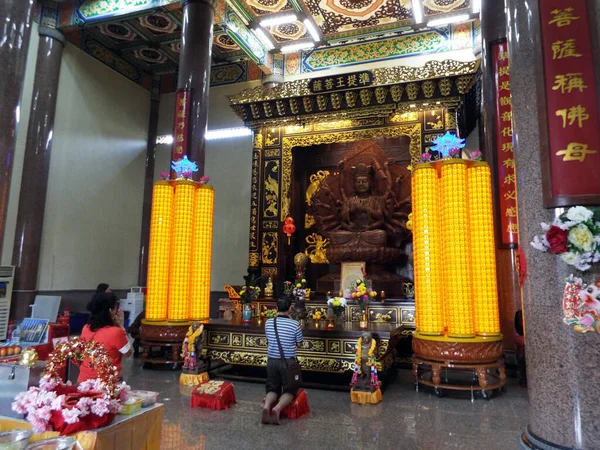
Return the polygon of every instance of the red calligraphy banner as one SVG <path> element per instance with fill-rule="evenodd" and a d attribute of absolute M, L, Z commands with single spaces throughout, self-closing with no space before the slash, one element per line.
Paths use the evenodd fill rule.
<path fill-rule="evenodd" d="M 586 4 L 586 0 L 540 0 L 540 8 L 549 136 L 549 162 L 551 186 L 551 192 L 545 192 L 545 207 L 597 203 L 600 199 L 600 137 L 597 92 L 592 54 L 592 45 Z"/>
<path fill-rule="evenodd" d="M 496 158 L 497 166 L 499 209 L 501 229 L 501 242 L 505 245 L 518 244 L 518 219 L 517 196 L 515 163 L 513 149 L 512 104 L 510 88 L 510 66 L 507 42 L 493 44 L 492 51 L 493 65 L 494 71 L 496 123 L 496 141 L 497 153 Z"/>
<path fill-rule="evenodd" d="M 173 136 L 172 157 L 172 161 L 176 161 L 182 159 L 187 153 L 188 129 L 189 112 L 190 92 L 191 91 L 181 90 L 176 93 L 176 101 Z"/>

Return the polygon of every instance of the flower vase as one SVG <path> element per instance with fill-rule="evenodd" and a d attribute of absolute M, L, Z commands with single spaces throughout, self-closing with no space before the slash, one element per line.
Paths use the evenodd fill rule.
<path fill-rule="evenodd" d="M 251 307 L 249 303 L 245 303 L 243 308 L 242 317 L 242 322 L 245 323 L 251 323 L 252 319 L 252 311 Z"/>

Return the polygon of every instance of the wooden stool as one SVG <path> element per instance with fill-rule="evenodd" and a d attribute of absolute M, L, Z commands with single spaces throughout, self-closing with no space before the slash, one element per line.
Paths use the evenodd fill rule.
<path fill-rule="evenodd" d="M 192 392 L 190 404 L 191 408 L 202 408 L 216 410 L 222 410 L 227 409 L 236 402 L 233 383 L 221 381 L 208 381 L 197 386 Z"/>

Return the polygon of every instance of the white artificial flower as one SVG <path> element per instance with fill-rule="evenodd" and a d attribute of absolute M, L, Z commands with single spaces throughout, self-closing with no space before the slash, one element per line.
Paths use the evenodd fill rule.
<path fill-rule="evenodd" d="M 585 252 L 590 252 L 594 245 L 594 237 L 588 226 L 581 224 L 569 230 L 568 239 L 571 243 Z"/>
<path fill-rule="evenodd" d="M 574 221 L 580 223 L 589 220 L 593 217 L 593 212 L 587 208 L 580 206 L 575 206 L 577 207 L 572 207 L 567 211 L 566 216 L 569 220 Z"/>
<path fill-rule="evenodd" d="M 563 261 L 570 265 L 575 265 L 579 263 L 579 259 L 580 259 L 579 255 L 576 254 L 572 252 L 561 253 L 560 257 Z"/>
<path fill-rule="evenodd" d="M 545 252 L 549 249 L 548 248 L 543 242 L 540 238 L 539 236 L 534 236 L 534 238 L 531 244 L 534 248 L 540 251 Z"/>
<path fill-rule="evenodd" d="M 547 232 L 549 230 L 550 226 L 549 224 L 543 222 L 539 225 L 541 225 L 542 231 Z"/>

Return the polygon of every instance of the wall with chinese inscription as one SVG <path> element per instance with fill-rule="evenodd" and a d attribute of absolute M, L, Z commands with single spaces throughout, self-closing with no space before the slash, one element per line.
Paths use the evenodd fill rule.
<path fill-rule="evenodd" d="M 222 291 L 225 284 L 240 284 L 247 270 L 250 204 L 249 206 L 251 178 L 252 137 L 240 137 L 238 138 L 208 141 L 206 147 L 206 160 L 205 173 L 211 178 L 210 183 L 215 187 L 215 207 L 213 241 L 213 255 L 211 285 L 211 291 Z M 238 92 L 242 89 L 255 87 L 257 83 L 253 82 L 211 88 L 209 110 L 208 129 L 212 130 L 244 126 L 242 122 L 230 108 L 227 96 Z M 162 95 L 159 114 L 158 134 L 172 135 L 175 103 L 175 94 Z M 159 180 L 161 172 L 170 170 L 171 145 L 157 145 L 155 179 Z"/>
<path fill-rule="evenodd" d="M 67 44 L 63 54 L 58 94 L 47 200 L 40 261 L 38 289 L 49 290 L 91 289 L 102 279 L 115 288 L 126 288 L 137 283 L 138 261 L 143 194 L 143 184 L 150 97 L 149 92 L 128 80 L 74 46 Z M 13 246 L 16 214 L 22 177 L 23 157 L 38 39 L 37 29 L 35 24 L 31 36 L 19 134 L 9 202 L 9 214 L 2 258 L 2 264 L 10 264 Z"/>

